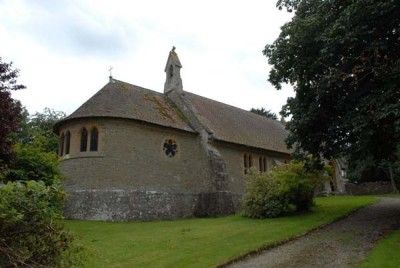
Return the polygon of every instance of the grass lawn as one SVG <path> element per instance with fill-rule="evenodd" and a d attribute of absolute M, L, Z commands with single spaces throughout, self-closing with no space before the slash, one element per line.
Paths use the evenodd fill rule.
<path fill-rule="evenodd" d="M 392 233 L 385 238 L 379 241 L 377 245 L 367 257 L 361 266 L 362 268 L 379 267 L 392 268 L 390 267 L 396 268 L 400 267 L 400 258 L 399 254 L 400 250 L 400 230 L 399 230 Z"/>
<path fill-rule="evenodd" d="M 238 215 L 218 218 L 188 219 L 169 221 L 137 222 L 120 222 L 116 223 L 93 221 L 66 221 L 67 227 L 73 231 L 87 250 L 87 267 L 212 267 L 254 250 L 304 233 L 312 229 L 341 217 L 356 209 L 374 202 L 377 198 L 371 197 L 364 197 L 338 196 L 334 197 L 316 198 L 316 206 L 312 212 L 305 214 L 273 219 L 261 220 L 249 219 Z"/>

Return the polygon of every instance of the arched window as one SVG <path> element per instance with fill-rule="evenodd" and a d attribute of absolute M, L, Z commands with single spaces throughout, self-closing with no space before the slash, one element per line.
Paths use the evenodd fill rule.
<path fill-rule="evenodd" d="M 80 151 L 83 152 L 87 151 L 88 134 L 88 132 L 86 128 L 82 128 L 81 133 L 80 147 Z"/>
<path fill-rule="evenodd" d="M 267 170 L 267 164 L 266 157 L 263 157 L 263 171 L 266 172 Z"/>
<path fill-rule="evenodd" d="M 247 174 L 248 166 L 248 161 L 247 154 L 244 154 L 244 160 L 243 158 L 244 162 L 244 174 Z"/>
<path fill-rule="evenodd" d="M 249 170 L 253 165 L 253 161 L 252 156 L 251 154 L 244 154 L 244 174 L 247 174 Z"/>
<path fill-rule="evenodd" d="M 249 167 L 250 169 L 253 165 L 253 161 L 252 156 L 253 155 L 249 154 Z"/>
<path fill-rule="evenodd" d="M 91 129 L 90 138 L 90 151 L 97 151 L 98 149 L 98 131 L 96 127 L 94 127 Z"/>
<path fill-rule="evenodd" d="M 60 137 L 59 144 L 59 155 L 62 156 L 63 156 L 64 152 L 64 146 L 65 136 L 63 132 Z"/>
<path fill-rule="evenodd" d="M 65 154 L 69 154 L 70 150 L 70 131 L 67 131 L 65 137 Z"/>
<path fill-rule="evenodd" d="M 264 156 L 260 156 L 259 159 L 259 171 L 262 172 L 266 172 L 267 170 L 267 166 L 266 157 Z"/>

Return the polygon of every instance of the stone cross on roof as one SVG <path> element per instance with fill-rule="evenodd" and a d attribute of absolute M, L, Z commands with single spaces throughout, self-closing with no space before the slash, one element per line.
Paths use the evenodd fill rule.
<path fill-rule="evenodd" d="M 112 74 L 113 67 L 111 66 L 110 65 L 108 70 L 109 72 L 109 80 L 111 81 L 113 79 Z"/>

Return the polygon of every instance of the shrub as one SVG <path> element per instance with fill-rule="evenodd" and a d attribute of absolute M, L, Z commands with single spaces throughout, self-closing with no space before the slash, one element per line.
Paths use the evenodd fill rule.
<path fill-rule="evenodd" d="M 69 251 L 73 249 L 72 244 L 73 236 L 63 229 L 61 212 L 64 196 L 64 192 L 55 186 L 47 186 L 42 182 L 29 181 L 25 183 L 15 182 L 8 182 L 7 184 L 0 186 L 0 267 L 21 266 L 46 267 L 65 266 L 69 266 L 79 259 L 66 259 Z"/>
<path fill-rule="evenodd" d="M 59 182 L 61 176 L 58 167 L 58 158 L 56 154 L 52 152 L 48 152 L 44 151 L 41 147 L 34 145 L 25 145 L 17 144 L 14 146 L 15 150 L 15 160 L 10 166 L 9 170 L 6 170 L 3 180 L 7 182 L 8 181 L 30 181 L 28 180 L 43 181 L 47 185 L 51 185 Z"/>
<path fill-rule="evenodd" d="M 328 177 L 321 171 L 306 171 L 303 163 L 293 161 L 288 164 L 274 167 L 269 173 L 258 173 L 252 170 L 248 177 L 247 187 L 243 202 L 244 214 L 249 217 L 256 218 L 266 218 L 276 217 L 287 214 L 293 211 L 307 211 L 312 207 L 313 203 L 314 190 L 317 185 Z"/>
<path fill-rule="evenodd" d="M 267 174 L 258 173 L 253 170 L 252 169 L 248 176 L 248 181 L 247 186 L 246 193 L 244 197 L 244 211 L 245 215 L 253 218 L 276 217 L 282 214 L 283 212 L 288 210 L 289 203 L 288 202 L 288 198 L 281 193 L 278 185 L 278 181 L 267 176 Z"/>

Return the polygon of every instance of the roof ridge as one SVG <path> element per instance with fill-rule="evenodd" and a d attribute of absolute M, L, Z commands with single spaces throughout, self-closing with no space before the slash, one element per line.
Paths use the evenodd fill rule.
<path fill-rule="evenodd" d="M 270 121 L 279 123 L 283 125 L 282 123 L 277 120 L 260 115 L 236 106 L 229 104 L 216 100 L 188 91 L 185 91 L 182 93 L 186 94 L 188 93 L 189 94 L 206 99 L 211 101 L 216 102 L 223 105 L 229 106 L 236 109 L 241 110 L 248 113 L 252 115 L 258 116 L 262 118 Z M 130 85 L 131 86 L 150 91 L 158 94 L 164 96 L 166 96 L 166 94 L 150 89 L 139 86 L 120 80 L 113 78 L 113 80 L 115 80 L 118 82 Z"/>
<path fill-rule="evenodd" d="M 248 113 L 252 115 L 258 116 L 262 118 L 270 121 L 279 123 L 282 125 L 283 125 L 280 121 L 270 118 L 257 114 L 239 107 L 229 104 L 216 100 L 193 93 L 188 91 L 184 91 L 184 93 L 188 93 L 192 95 L 206 99 L 211 101 L 216 102 L 220 104 L 234 108 Z"/>
<path fill-rule="evenodd" d="M 159 95 L 165 96 L 165 94 L 161 92 L 156 91 L 151 89 L 140 86 L 134 84 L 113 78 L 112 80 L 114 81 L 115 80 L 116 82 L 126 84 L 133 87 L 145 90 L 152 91 L 150 92 L 155 93 Z M 110 82 L 107 82 L 112 84 L 111 80 Z"/>

